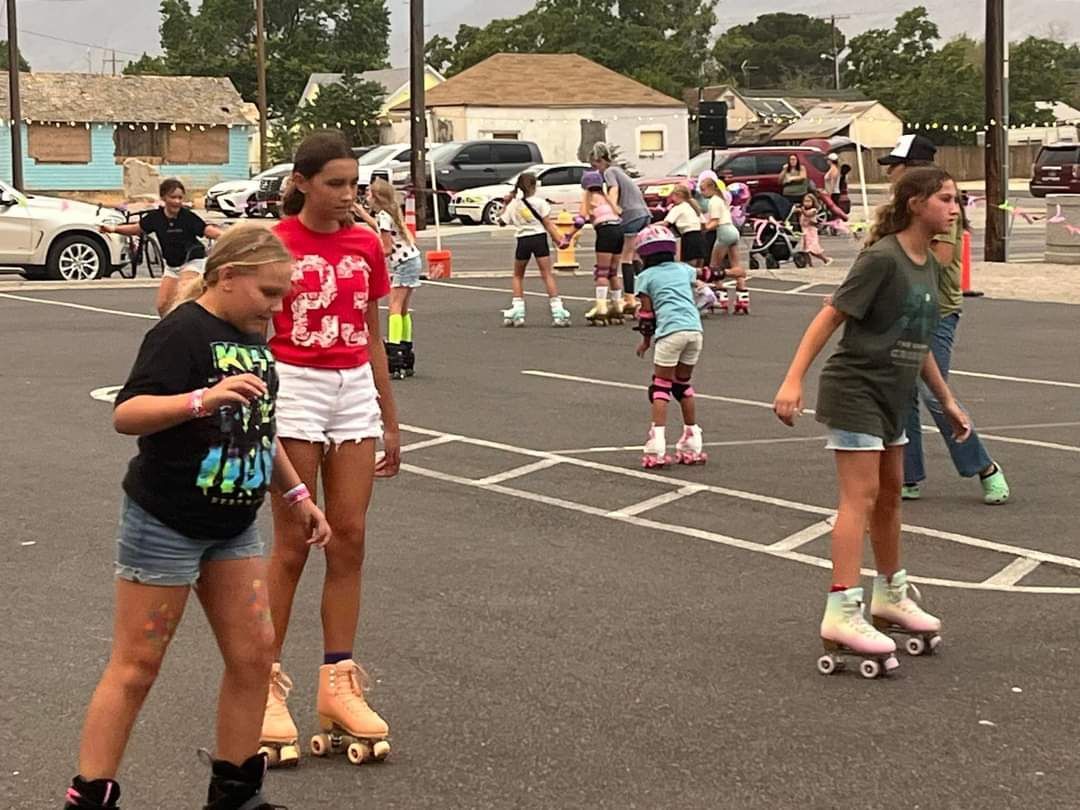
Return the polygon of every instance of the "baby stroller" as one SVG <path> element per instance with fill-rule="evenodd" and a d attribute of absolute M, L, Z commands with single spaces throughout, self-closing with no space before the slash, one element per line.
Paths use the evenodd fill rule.
<path fill-rule="evenodd" d="M 769 269 L 778 269 L 781 262 L 791 261 L 801 269 L 808 264 L 806 255 L 798 251 L 799 238 L 793 225 L 794 207 L 791 201 L 779 194 L 767 192 L 754 195 L 747 208 L 747 220 L 753 227 L 753 239 L 749 253 L 749 269 L 759 269 L 762 263 Z"/>

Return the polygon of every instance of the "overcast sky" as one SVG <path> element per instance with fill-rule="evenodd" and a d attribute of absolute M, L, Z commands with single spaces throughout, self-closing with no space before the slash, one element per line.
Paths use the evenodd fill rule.
<path fill-rule="evenodd" d="M 17 0 L 22 51 L 35 70 L 112 72 L 112 48 L 119 60 L 130 61 L 145 51 L 158 52 L 159 0 Z M 745 22 L 762 13 L 773 11 L 796 11 L 821 16 L 849 14 L 839 25 L 849 36 L 871 27 L 887 27 L 900 9 L 925 4 L 946 37 L 965 31 L 981 37 L 983 0 L 915 0 L 885 3 L 886 11 L 850 11 L 854 4 L 846 0 L 752 0 L 736 3 L 732 0 L 721 0 L 717 12 L 722 28 Z M 1052 25 L 1071 39 L 1080 36 L 1080 26 L 1075 11 L 1079 0 L 1007 0 L 1010 37 L 1018 38 L 1028 34 L 1046 35 Z M 427 0 L 428 18 L 427 38 L 437 33 L 453 34 L 460 23 L 483 24 L 495 15 L 512 16 L 530 8 L 535 0 Z M 406 64 L 408 0 L 388 0 L 392 17 L 391 59 L 395 66 Z"/>

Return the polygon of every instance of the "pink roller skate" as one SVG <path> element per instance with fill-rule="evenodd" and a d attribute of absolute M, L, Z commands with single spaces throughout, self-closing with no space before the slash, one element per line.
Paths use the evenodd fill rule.
<path fill-rule="evenodd" d="M 880 575 L 875 577 L 871 608 L 871 619 L 874 627 L 882 633 L 905 636 L 905 649 L 912 657 L 934 652 L 940 643 L 941 620 L 922 610 L 916 600 L 921 598 L 917 588 L 908 583 L 906 570 L 899 570 L 889 579 Z M 909 591 L 914 594 L 915 600 L 909 595 Z"/>
<path fill-rule="evenodd" d="M 825 652 L 817 661 L 817 667 L 820 674 L 828 675 L 844 668 L 844 657 L 856 657 L 860 659 L 859 670 L 863 678 L 872 679 L 895 670 L 899 665 L 895 655 L 896 645 L 890 637 L 881 633 L 868 623 L 863 613 L 863 589 L 859 586 L 842 591 L 831 592 L 828 596 L 827 605 L 820 629 Z"/>
<path fill-rule="evenodd" d="M 667 455 L 666 450 L 665 427 L 653 425 L 650 429 L 649 436 L 643 450 L 642 467 L 646 469 L 661 468 L 668 466 L 672 461 L 671 457 Z"/>
<path fill-rule="evenodd" d="M 747 315 L 750 314 L 750 296 L 748 291 L 741 291 L 737 290 L 735 294 L 734 315 L 743 314 Z"/>
<path fill-rule="evenodd" d="M 678 464 L 691 465 L 706 463 L 708 456 L 703 450 L 702 431 L 698 425 L 686 425 L 683 434 L 676 444 L 675 451 L 675 459 Z"/>

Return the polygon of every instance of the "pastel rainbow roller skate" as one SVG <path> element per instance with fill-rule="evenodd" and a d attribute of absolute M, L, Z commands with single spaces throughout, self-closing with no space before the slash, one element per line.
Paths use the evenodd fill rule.
<path fill-rule="evenodd" d="M 564 306 L 561 298 L 557 297 L 550 298 L 550 308 L 553 327 L 562 328 L 571 326 L 571 314 Z"/>
<path fill-rule="evenodd" d="M 907 581 L 906 570 L 901 570 L 892 575 L 891 580 L 879 575 L 875 577 L 870 613 L 873 626 L 882 633 L 905 636 L 904 647 L 911 656 L 934 653 L 941 641 L 941 620 L 921 609 L 917 601 L 922 599 L 918 589 Z"/>
<path fill-rule="evenodd" d="M 523 299 L 513 299 L 512 304 L 510 308 L 502 311 L 503 325 L 507 327 L 521 327 L 525 325 L 525 304 Z"/>
<path fill-rule="evenodd" d="M 820 631 L 825 653 L 817 661 L 817 670 L 825 676 L 843 669 L 847 657 L 860 658 L 859 671 L 864 678 L 873 679 L 896 669 L 899 665 L 895 655 L 896 645 L 890 637 L 881 633 L 867 622 L 863 612 L 863 589 L 859 587 L 829 593 Z"/>
<path fill-rule="evenodd" d="M 368 761 L 382 761 L 389 754 L 388 725 L 367 703 L 364 694 L 368 678 L 360 665 L 350 659 L 338 663 L 320 666 L 317 711 L 322 732 L 310 738 L 310 751 L 319 758 L 344 749 L 350 762 L 356 766 Z"/>
<path fill-rule="evenodd" d="M 707 462 L 708 456 L 703 449 L 702 431 L 698 425 L 687 425 L 675 447 L 675 459 L 678 464 L 688 465 L 703 464 Z"/>
<path fill-rule="evenodd" d="M 293 684 L 290 678 L 283 672 L 279 663 L 273 663 L 260 740 L 259 753 L 265 753 L 268 767 L 294 767 L 299 763 L 300 753 L 298 742 L 298 731 L 287 706 L 287 700 Z"/>
<path fill-rule="evenodd" d="M 594 306 L 585 313 L 586 320 L 590 326 L 607 326 L 609 322 L 609 305 L 606 299 L 597 299 Z"/>
<path fill-rule="evenodd" d="M 663 468 L 671 464 L 672 459 L 666 452 L 665 427 L 652 425 L 650 429 L 648 438 L 643 450 L 642 467 L 646 469 Z"/>
<path fill-rule="evenodd" d="M 736 290 L 735 295 L 735 300 L 733 314 L 750 314 L 750 295 L 748 291 L 742 291 Z"/>

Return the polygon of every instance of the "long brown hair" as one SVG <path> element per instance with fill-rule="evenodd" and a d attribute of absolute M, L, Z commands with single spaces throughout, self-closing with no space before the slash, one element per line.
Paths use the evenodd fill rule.
<path fill-rule="evenodd" d="M 204 274 L 183 283 L 170 310 L 187 301 L 195 300 L 209 288 L 218 283 L 221 270 L 228 265 L 243 273 L 255 273 L 261 265 L 293 262 L 293 256 L 277 236 L 269 229 L 254 225 L 230 226 L 214 244 L 207 259 Z"/>
<path fill-rule="evenodd" d="M 902 232 L 911 226 L 913 218 L 910 203 L 914 200 L 926 200 L 940 190 L 946 182 L 954 180 L 945 170 L 935 166 L 908 168 L 894 187 L 892 195 L 888 202 L 877 209 L 875 222 L 864 245 L 868 247 L 886 236 Z"/>
<path fill-rule="evenodd" d="M 671 193 L 671 196 L 677 197 L 680 201 L 689 203 L 690 205 L 699 216 L 702 214 L 702 210 L 694 198 L 689 188 L 681 184 L 677 184 Z"/>
<path fill-rule="evenodd" d="M 346 159 L 354 157 L 345 138 L 339 131 L 321 130 L 310 134 L 304 138 L 296 152 L 293 165 L 293 174 L 309 179 L 313 178 L 331 161 L 344 158 Z M 284 194 L 282 202 L 282 211 L 286 216 L 297 216 L 303 209 L 305 196 L 293 182 Z"/>
<path fill-rule="evenodd" d="M 383 178 L 377 178 L 371 183 L 370 190 L 372 202 L 376 210 L 386 212 L 391 217 L 398 235 L 412 245 L 416 245 L 412 235 L 404 223 L 393 186 Z"/>

